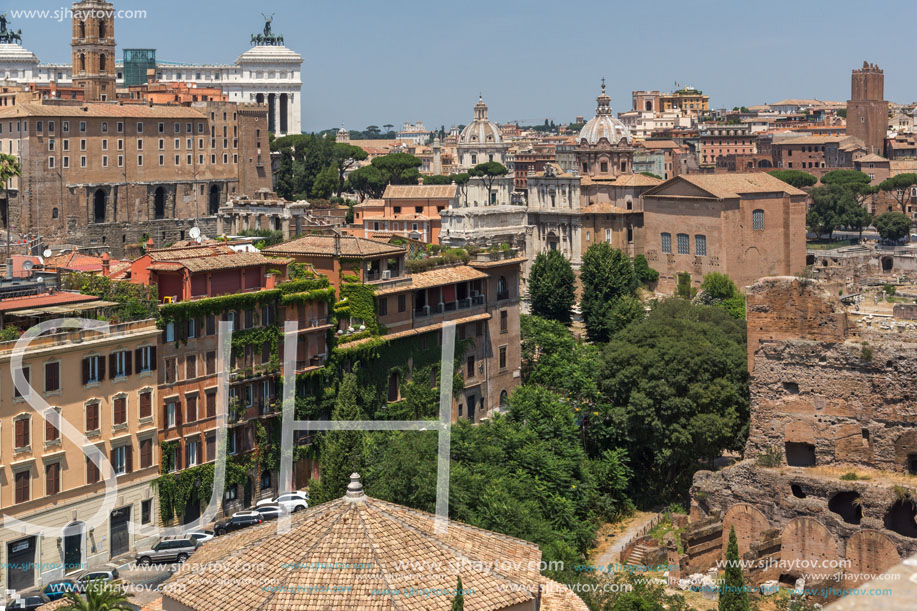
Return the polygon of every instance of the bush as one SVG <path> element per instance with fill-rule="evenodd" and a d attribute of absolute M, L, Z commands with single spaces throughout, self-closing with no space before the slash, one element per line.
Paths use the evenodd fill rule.
<path fill-rule="evenodd" d="M 781 466 L 783 462 L 783 458 L 781 450 L 778 447 L 770 446 L 763 452 L 757 456 L 756 461 L 759 466 L 766 467 L 777 467 Z"/>
<path fill-rule="evenodd" d="M 642 285 L 646 286 L 658 281 L 659 272 L 650 267 L 644 255 L 640 254 L 635 257 L 633 262 L 634 270 L 638 280 Z"/>

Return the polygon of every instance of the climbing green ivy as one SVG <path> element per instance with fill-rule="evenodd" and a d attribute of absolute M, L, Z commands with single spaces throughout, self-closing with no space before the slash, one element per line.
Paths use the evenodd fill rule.
<path fill-rule="evenodd" d="M 213 489 L 215 463 L 208 463 L 173 473 L 166 472 L 152 482 L 156 488 L 159 496 L 162 522 L 169 522 L 176 516 L 180 516 L 190 501 L 209 502 Z M 243 484 L 247 481 L 252 459 L 252 456 L 233 457 L 226 461 L 226 469 L 223 488 Z M 178 442 L 163 442 L 163 448 L 166 444 Z M 167 465 L 163 460 L 163 470 Z M 171 463 L 171 450 L 169 454 Z"/>
<path fill-rule="evenodd" d="M 281 305 L 290 305 L 303 303 L 324 301 L 330 304 L 334 302 L 335 292 L 333 287 L 323 288 L 315 289 L 305 292 L 286 294 L 282 297 Z"/>
<path fill-rule="evenodd" d="M 246 293 L 227 295 L 191 301 L 185 301 L 164 305 L 160 310 L 163 325 L 170 322 L 219 314 L 233 310 L 248 310 L 264 304 L 276 302 L 282 293 L 280 289 L 270 289 Z"/>
<path fill-rule="evenodd" d="M 374 293 L 374 287 L 357 283 L 344 283 L 340 290 L 341 300 L 334 306 L 334 314 L 340 318 L 345 317 L 354 320 L 361 320 L 368 330 L 373 334 L 378 334 L 383 332 L 377 320 Z"/>

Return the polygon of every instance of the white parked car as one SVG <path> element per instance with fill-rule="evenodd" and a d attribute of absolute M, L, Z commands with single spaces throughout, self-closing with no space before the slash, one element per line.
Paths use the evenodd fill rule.
<path fill-rule="evenodd" d="M 212 539 L 216 536 L 213 531 L 201 530 L 199 531 L 192 531 L 187 534 L 187 536 L 195 540 L 199 543 L 203 543 Z"/>
<path fill-rule="evenodd" d="M 304 492 L 289 492 L 283 493 L 275 498 L 271 499 L 265 499 L 257 502 L 256 507 L 267 505 L 276 504 L 281 506 L 290 513 L 294 513 L 308 508 L 308 496 Z"/>

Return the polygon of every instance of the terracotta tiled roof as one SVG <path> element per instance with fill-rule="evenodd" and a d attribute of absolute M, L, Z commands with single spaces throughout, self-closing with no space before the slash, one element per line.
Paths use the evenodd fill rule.
<path fill-rule="evenodd" d="M 432 324 L 392 333 L 382 336 L 382 338 L 389 341 L 426 333 L 440 329 L 444 325 L 443 321 Z M 479 314 L 447 321 L 457 325 L 461 325 L 478 321 L 489 320 L 492 316 L 487 312 Z M 373 341 L 376 338 L 370 337 L 367 337 L 353 341 L 341 344 L 341 348 L 348 348 L 353 347 Z"/>
<path fill-rule="evenodd" d="M 259 253 L 247 252 L 230 253 L 201 257 L 188 258 L 172 262 L 158 262 L 151 265 L 149 269 L 159 269 L 164 272 L 168 269 L 160 266 L 171 266 L 178 265 L 187 269 L 192 272 L 210 271 L 271 264 L 276 262 Z"/>
<path fill-rule="evenodd" d="M 335 237 L 330 235 L 311 235 L 294 239 L 290 241 L 267 248 L 263 252 L 274 255 L 286 255 L 290 256 L 305 255 L 334 256 L 335 252 Z M 340 236 L 340 255 L 344 257 L 353 257 L 360 258 L 369 256 L 392 255 L 405 253 L 403 248 L 381 241 L 351 236 Z"/>
<path fill-rule="evenodd" d="M 672 140 L 647 140 L 643 142 L 643 147 L 647 149 L 672 149 L 679 148 L 678 144 Z"/>
<path fill-rule="evenodd" d="M 385 202 L 381 199 L 368 199 L 358 204 L 354 205 L 354 208 L 384 207 Z"/>
<path fill-rule="evenodd" d="M 856 162 L 888 162 L 889 160 L 876 154 L 869 154 L 856 160 Z"/>
<path fill-rule="evenodd" d="M 151 249 L 146 251 L 152 261 L 178 261 L 186 259 L 233 253 L 234 251 L 226 243 L 208 243 L 208 244 L 197 246 L 189 246 L 182 248 Z"/>
<path fill-rule="evenodd" d="M 582 186 L 597 185 L 609 185 L 625 187 L 637 187 L 644 186 L 651 187 L 662 183 L 662 180 L 640 174 L 626 174 L 615 177 L 596 177 L 584 176 L 581 182 Z"/>
<path fill-rule="evenodd" d="M 384 295 L 398 293 L 410 290 L 416 290 L 466 281 L 487 278 L 487 274 L 479 271 L 468 265 L 460 265 L 456 266 L 440 267 L 431 270 L 410 275 L 411 283 L 396 284 L 395 286 L 377 290 L 375 295 Z"/>
<path fill-rule="evenodd" d="M 99 298 L 95 296 L 68 292 L 59 292 L 51 294 L 49 293 L 38 295 L 34 295 L 23 297 L 18 297 L 6 298 L 0 301 L 0 311 L 4 312 L 58 305 L 63 305 L 87 302 L 92 301 L 97 301 Z"/>
<path fill-rule="evenodd" d="M 646 192 L 643 196 L 653 196 L 660 192 L 664 195 L 665 187 L 674 181 L 686 181 L 720 199 L 739 198 L 742 194 L 755 193 L 785 193 L 792 196 L 805 195 L 805 192 L 790 185 L 764 172 L 757 173 L 699 174 L 680 175 Z"/>
<path fill-rule="evenodd" d="M 100 271 L 102 268 L 102 257 L 86 255 L 76 252 L 73 252 L 51 257 L 45 260 L 46 265 L 59 267 L 63 269 L 78 271 Z M 121 265 L 125 262 L 119 260 L 111 259 L 109 262 L 110 266 Z"/>
<path fill-rule="evenodd" d="M 434 515 L 364 496 L 358 487 L 353 498 L 344 498 L 319 505 L 292 517 L 290 532 L 278 535 L 276 521 L 213 539 L 194 554 L 195 571 L 178 571 L 164 584 L 163 593 L 166 607 L 170 599 L 190 609 L 223 611 L 227 609 L 326 610 L 397 609 L 407 611 L 450 610 L 452 605 L 452 595 L 411 596 L 373 593 L 379 589 L 452 589 L 460 575 L 464 588 L 475 592 L 464 600 L 478 610 L 500 610 L 523 604 L 533 604 L 535 590 L 543 582 L 538 570 L 542 552 L 534 544 L 450 520 L 447 533 L 434 535 Z M 259 567 L 243 575 L 225 572 L 225 564 Z M 430 568 L 404 570 L 395 564 L 413 562 Z M 240 576 L 249 580 L 236 579 L 231 587 L 221 586 L 222 581 Z M 333 568 L 314 568 L 313 563 L 333 564 Z M 336 586 L 346 586 L 348 591 L 334 591 Z M 570 606 L 558 609 L 581 610 Z"/>
<path fill-rule="evenodd" d="M 58 105 L 28 103 L 19 105 L 0 108 L 0 118 L 38 116 L 61 117 L 119 118 L 184 119 L 206 119 L 205 114 L 190 107 L 173 105 L 124 104 L 110 103 L 89 103 L 81 105 Z"/>
<path fill-rule="evenodd" d="M 841 136 L 833 135 L 820 136 L 814 135 L 808 135 L 780 140 L 779 142 L 774 142 L 774 146 L 783 145 L 797 145 L 820 144 L 824 144 L 836 142 L 841 142 L 852 137 L 845 135 Z M 797 132 L 789 132 L 793 134 Z"/>
<path fill-rule="evenodd" d="M 582 213 L 593 214 L 609 214 L 632 213 L 635 211 L 631 210 L 627 210 L 624 208 L 618 207 L 608 202 L 599 202 L 587 206 L 582 209 Z"/>
<path fill-rule="evenodd" d="M 458 186 L 449 184 L 451 185 L 388 185 L 383 195 L 383 199 L 445 199 L 455 197 Z"/>
<path fill-rule="evenodd" d="M 540 578 L 543 586 L 542 590 L 541 609 L 544 611 L 588 611 L 588 606 L 573 592 L 565 585 L 545 577 Z"/>

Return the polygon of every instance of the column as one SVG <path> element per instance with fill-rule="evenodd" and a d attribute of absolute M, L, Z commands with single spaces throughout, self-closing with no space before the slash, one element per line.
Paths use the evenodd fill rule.
<path fill-rule="evenodd" d="M 273 96 L 274 118 L 274 133 L 279 135 L 280 131 L 280 95 L 275 93 Z"/>

